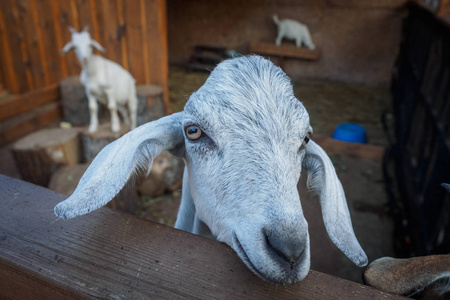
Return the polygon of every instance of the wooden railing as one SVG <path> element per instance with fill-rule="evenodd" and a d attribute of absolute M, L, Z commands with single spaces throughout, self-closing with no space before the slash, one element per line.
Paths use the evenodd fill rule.
<path fill-rule="evenodd" d="M 149 299 L 159 298 L 174 299 L 182 298 L 197 299 L 266 299 L 394 299 L 398 297 L 358 284 L 312 270 L 304 281 L 294 285 L 278 286 L 264 282 L 247 269 L 232 249 L 222 243 L 147 221 L 122 212 L 104 208 L 84 216 L 69 220 L 62 220 L 53 215 L 53 206 L 67 197 L 28 183 L 0 175 L 0 298 L 5 299 Z"/>

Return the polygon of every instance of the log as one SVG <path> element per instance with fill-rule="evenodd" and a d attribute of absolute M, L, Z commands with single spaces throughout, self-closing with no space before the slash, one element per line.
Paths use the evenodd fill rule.
<path fill-rule="evenodd" d="M 88 168 L 89 163 L 65 166 L 64 166 L 59 169 L 52 175 L 48 188 L 52 190 L 65 195 L 70 196 L 75 190 L 82 176 Z M 136 190 L 131 188 L 125 187 L 107 204 L 107 207 L 129 213 L 134 214 L 138 206 L 138 198 Z"/>
<path fill-rule="evenodd" d="M 136 87 L 138 99 L 138 110 L 137 125 L 139 126 L 146 123 L 160 118 L 164 116 L 165 114 L 164 108 L 163 89 L 162 87 L 153 85 L 140 85 Z"/>
<path fill-rule="evenodd" d="M 65 79 L 60 82 L 60 89 L 61 99 L 63 111 L 63 120 L 70 123 L 74 126 L 84 126 L 89 125 L 90 119 L 88 100 L 86 95 L 84 86 L 80 83 L 79 76 L 72 76 Z M 107 113 L 103 106 L 99 104 L 99 118 L 103 118 L 107 116 Z"/>
<path fill-rule="evenodd" d="M 120 132 L 116 133 L 111 131 L 111 122 L 107 122 L 99 125 L 97 131 L 92 133 L 88 132 L 88 127 L 84 127 L 81 133 L 81 146 L 82 150 L 81 159 L 82 162 L 89 162 L 94 159 L 97 154 L 108 144 L 114 141 L 119 138 L 125 134 L 129 131 L 129 127 L 125 124 L 121 123 L 121 128 Z"/>
<path fill-rule="evenodd" d="M 159 156 L 154 159 L 151 172 L 147 178 L 137 185 L 137 189 L 141 194 L 153 197 L 161 196 L 166 192 L 172 192 L 181 189 L 183 176 L 184 164 L 183 159 L 174 156 L 167 151 L 163 151 Z"/>
<path fill-rule="evenodd" d="M 79 129 L 65 129 L 55 128 L 53 129 L 46 129 L 35 132 L 21 139 L 15 143 L 11 149 L 21 176 L 25 180 L 43 186 L 47 186 L 51 176 L 61 165 L 73 165 L 80 161 Z"/>

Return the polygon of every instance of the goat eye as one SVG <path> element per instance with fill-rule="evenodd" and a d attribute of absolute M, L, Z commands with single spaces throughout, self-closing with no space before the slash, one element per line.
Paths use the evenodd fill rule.
<path fill-rule="evenodd" d="M 199 127 L 195 126 L 190 126 L 186 128 L 185 133 L 186 131 L 186 136 L 191 140 L 196 140 L 201 137 L 202 133 L 201 129 Z"/>
<path fill-rule="evenodd" d="M 311 138 L 312 134 L 311 133 L 307 133 L 307 134 L 304 139 L 302 143 L 302 146 L 305 147 Z"/>

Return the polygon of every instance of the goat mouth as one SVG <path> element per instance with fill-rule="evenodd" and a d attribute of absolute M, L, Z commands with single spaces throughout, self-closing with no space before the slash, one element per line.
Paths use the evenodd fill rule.
<path fill-rule="evenodd" d="M 256 268 L 250 259 L 245 250 L 243 246 L 240 242 L 236 234 L 237 233 L 233 233 L 233 236 L 232 236 L 234 244 L 237 249 L 235 249 L 235 250 L 243 261 L 248 266 L 251 271 L 264 280 L 269 282 L 272 281 L 268 278 Z"/>
<path fill-rule="evenodd" d="M 242 260 L 252 272 L 265 281 L 274 284 L 279 284 L 283 285 L 286 284 L 290 284 L 299 281 L 297 278 L 297 273 L 294 269 L 298 266 L 298 262 L 295 263 L 295 267 L 291 265 L 290 272 L 286 273 L 287 277 L 283 279 L 277 278 L 272 278 L 268 276 L 260 271 L 258 269 L 253 263 L 247 253 L 244 247 L 235 233 L 234 232 L 232 236 L 234 247 L 234 249 Z M 302 256 L 303 258 L 303 251 Z"/>

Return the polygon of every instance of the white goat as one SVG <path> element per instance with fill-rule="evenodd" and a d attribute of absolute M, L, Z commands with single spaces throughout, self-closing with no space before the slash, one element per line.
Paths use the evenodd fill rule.
<path fill-rule="evenodd" d="M 307 26 L 296 21 L 295 20 L 287 19 L 280 20 L 277 15 L 273 15 L 273 20 L 278 28 L 278 34 L 275 42 L 278 47 L 281 43 L 282 39 L 285 38 L 295 41 L 297 47 L 301 47 L 302 43 L 310 50 L 314 50 L 315 46 L 312 40 Z"/>
<path fill-rule="evenodd" d="M 125 123 L 130 124 L 131 131 L 136 127 L 137 113 L 137 98 L 134 78 L 120 65 L 112 61 L 97 55 L 93 55 L 93 48 L 105 53 L 105 49 L 96 41 L 91 38 L 86 26 L 81 33 L 70 27 L 69 28 L 73 38 L 62 48 L 62 53 L 66 53 L 70 50 L 74 49 L 82 67 L 82 71 L 80 77 L 80 81 L 84 85 L 89 102 L 90 120 L 89 132 L 95 132 L 98 127 L 98 107 L 97 100 L 107 105 L 111 115 L 111 130 L 114 132 L 120 132 L 120 122 L 117 111 L 118 109 L 124 119 Z M 128 109 L 130 114 L 131 124 L 126 112 L 125 105 L 128 105 Z"/>
<path fill-rule="evenodd" d="M 358 266 L 366 266 L 367 257 L 355 237 L 343 189 L 330 160 L 322 148 L 309 138 L 312 131 L 308 114 L 301 102 L 295 98 L 290 80 L 283 71 L 258 55 L 227 60 L 218 65 L 201 88 L 192 94 L 183 111 L 140 126 L 104 148 L 94 160 L 80 181 L 73 195 L 55 207 L 55 214 L 62 218 L 70 218 L 87 213 L 104 205 L 118 193 L 136 171 L 151 167 L 152 161 L 162 150 L 170 150 L 173 154 L 183 157 L 186 163 L 182 191 L 182 199 L 175 227 L 195 234 L 210 234 L 233 248 L 248 267 L 261 278 L 272 283 L 292 283 L 302 280 L 308 273 L 310 266 L 310 247 L 308 225 L 303 215 L 297 185 L 302 168 L 308 169 L 308 184 L 319 196 L 325 225 L 331 239 L 340 250 Z"/>

